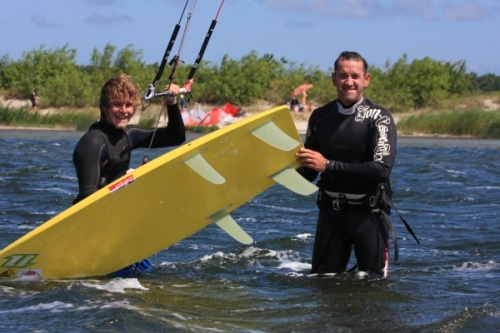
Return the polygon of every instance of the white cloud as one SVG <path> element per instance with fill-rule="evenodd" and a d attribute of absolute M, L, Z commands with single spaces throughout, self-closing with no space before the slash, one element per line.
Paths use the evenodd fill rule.
<path fill-rule="evenodd" d="M 261 5 L 281 10 L 298 14 L 302 14 L 310 19 L 314 16 L 318 15 L 349 19 L 374 19 L 387 17 L 410 16 L 420 18 L 427 21 L 434 20 L 479 20 L 489 17 L 500 17 L 500 7 L 498 3 L 485 0 L 437 0 L 433 1 L 427 0 L 260 0 Z"/>
<path fill-rule="evenodd" d="M 423 18 L 425 20 L 434 20 L 438 18 L 438 13 L 432 5 L 428 0 L 403 0 L 401 1 L 394 1 L 390 6 L 391 10 L 395 16 L 403 15 L 408 16 L 414 16 Z"/>
<path fill-rule="evenodd" d="M 454 21 L 461 20 L 478 20 L 486 18 L 488 15 L 488 8 L 482 4 L 478 1 L 470 0 L 469 0 L 455 4 L 453 4 L 447 1 L 443 3 L 442 8 L 443 15 L 446 20 Z"/>
<path fill-rule="evenodd" d="M 45 28 L 52 28 L 57 26 L 54 22 L 48 19 L 44 16 L 38 15 L 34 15 L 36 16 L 31 17 L 30 22 L 34 24 L 35 26 Z"/>
<path fill-rule="evenodd" d="M 93 13 L 85 18 L 85 22 L 86 24 L 97 25 L 106 25 L 108 26 L 123 23 L 129 23 L 134 21 L 132 17 L 128 15 L 105 15 L 98 13 Z"/>

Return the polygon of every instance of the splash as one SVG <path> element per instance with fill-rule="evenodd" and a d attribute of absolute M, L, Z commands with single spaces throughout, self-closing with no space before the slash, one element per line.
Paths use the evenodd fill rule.
<path fill-rule="evenodd" d="M 149 289 L 141 285 L 137 278 L 117 278 L 104 283 L 99 283 L 83 282 L 81 283 L 83 286 L 100 290 L 103 290 L 114 293 L 125 293 L 125 289 L 131 289 L 135 290 L 148 291 Z"/>

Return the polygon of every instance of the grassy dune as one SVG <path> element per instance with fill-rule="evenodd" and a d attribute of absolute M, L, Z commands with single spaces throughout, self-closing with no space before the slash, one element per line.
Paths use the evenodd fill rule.
<path fill-rule="evenodd" d="M 394 115 L 397 121 L 398 133 L 402 135 L 458 136 L 491 139 L 500 139 L 500 97 L 490 96 L 479 98 L 475 96 L 464 100 L 447 110 L 423 110 Z M 0 105 L 0 126 L 39 128 L 58 128 L 85 131 L 99 116 L 99 110 L 95 109 L 83 110 L 72 110 L 60 109 L 56 110 L 46 109 L 36 112 L 31 111 L 28 106 L 16 107 Z M 157 122 L 162 120 L 163 116 L 159 117 L 161 110 L 159 105 L 151 105 L 145 110 L 138 109 L 137 114 L 141 117 L 136 117 L 136 122 L 145 127 L 153 127 Z M 296 113 L 292 112 L 292 116 L 296 122 L 307 122 L 310 112 L 304 112 Z M 198 126 L 188 129 L 194 132 L 207 132 L 217 130 L 217 126 L 208 127 Z M 254 113 L 258 110 L 264 110 L 271 107 L 262 105 L 262 107 L 246 108 L 249 112 Z"/>

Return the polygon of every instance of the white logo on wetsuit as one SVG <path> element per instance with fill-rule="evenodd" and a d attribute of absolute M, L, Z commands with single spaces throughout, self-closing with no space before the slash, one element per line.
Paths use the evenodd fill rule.
<path fill-rule="evenodd" d="M 364 120 L 369 118 L 376 119 L 378 118 L 382 110 L 378 109 L 370 109 L 369 106 L 362 105 L 357 108 L 357 112 L 355 120 L 358 122 L 363 122 Z"/>
<path fill-rule="evenodd" d="M 357 112 L 355 120 L 358 122 L 362 122 L 366 119 L 371 118 L 375 120 L 375 124 L 378 132 L 378 139 L 377 144 L 375 148 L 374 155 L 374 161 L 382 162 L 383 156 L 390 156 L 390 146 L 388 143 L 388 139 L 387 134 L 389 130 L 389 126 L 388 126 L 391 122 L 390 118 L 386 116 L 380 116 L 382 110 L 378 109 L 370 109 L 369 106 L 360 106 L 357 108 Z"/>

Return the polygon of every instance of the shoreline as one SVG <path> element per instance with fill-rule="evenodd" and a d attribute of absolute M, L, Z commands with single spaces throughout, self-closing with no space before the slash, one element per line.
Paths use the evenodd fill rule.
<path fill-rule="evenodd" d="M 469 135 L 432 134 L 421 133 L 401 134 L 398 133 L 398 138 L 424 138 L 447 139 L 460 139 L 483 140 L 499 140 L 497 139 L 485 139 L 479 138 Z M 72 127 L 47 127 L 25 126 L 17 126 L 1 125 L 0 123 L 0 130 L 38 131 L 79 132 L 79 131 Z M 295 126 L 299 135 L 304 135 L 306 134 L 308 122 L 310 114 L 301 112 L 299 113 L 290 112 L 292 118 L 295 124 Z M 247 112 L 242 116 L 233 118 L 229 121 L 225 122 L 221 122 L 216 125 L 220 128 L 223 128 L 244 119 L 252 116 L 257 113 L 251 112 Z M 140 117 L 140 113 L 131 119 L 130 124 L 138 124 Z M 162 127 L 166 126 L 166 122 L 161 120 L 160 121 L 157 126 Z M 42 110 L 46 113 L 50 110 Z M 198 133 L 196 132 L 186 131 L 192 133 Z M 397 122 L 396 116 L 395 121 Z"/>
<path fill-rule="evenodd" d="M 443 134 L 431 134 L 416 133 L 412 134 L 398 134 L 398 138 L 411 138 L 434 139 L 453 139 L 476 140 L 483 140 L 485 141 L 490 140 L 494 141 L 499 139 L 485 139 L 473 137 L 468 135 L 458 136 Z M 13 126 L 0 125 L 0 130 L 13 131 L 43 131 L 47 132 L 51 131 L 60 132 L 80 132 L 73 128 L 61 128 L 39 127 Z M 306 135 L 307 121 L 294 121 L 299 135 Z M 225 127 L 231 124 L 228 124 L 218 127 L 221 128 Z M 190 133 L 196 133 L 195 131 Z"/>

